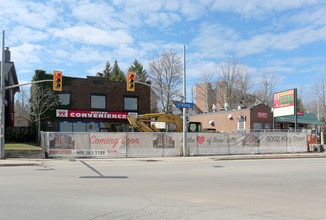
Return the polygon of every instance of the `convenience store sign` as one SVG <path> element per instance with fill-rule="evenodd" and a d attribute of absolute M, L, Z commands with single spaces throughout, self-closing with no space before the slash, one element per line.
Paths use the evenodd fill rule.
<path fill-rule="evenodd" d="M 128 116 L 137 116 L 137 113 L 129 112 L 117 112 L 97 111 L 92 111 L 72 110 L 63 110 L 57 109 L 56 111 L 56 115 L 57 117 L 70 118 L 83 118 L 102 119 L 127 119 Z"/>

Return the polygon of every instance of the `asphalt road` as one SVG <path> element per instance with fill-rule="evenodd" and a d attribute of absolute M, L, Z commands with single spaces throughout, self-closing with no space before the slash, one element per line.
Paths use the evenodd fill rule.
<path fill-rule="evenodd" d="M 88 159 L 72 160 L 46 160 L 39 162 L 34 166 L 0 166 L 0 219 L 43 219 L 179 219 L 326 219 L 326 158 L 267 159 L 249 160 L 217 160 L 213 157 L 197 158 L 171 158 L 104 160 L 92 160 Z"/>

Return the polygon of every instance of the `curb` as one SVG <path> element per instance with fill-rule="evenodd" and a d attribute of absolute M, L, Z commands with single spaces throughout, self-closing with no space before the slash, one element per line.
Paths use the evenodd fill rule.
<path fill-rule="evenodd" d="M 311 158 L 326 158 L 326 153 L 315 153 L 311 152 L 311 153 L 272 154 L 262 154 L 240 155 L 214 155 L 198 156 L 176 157 L 152 157 L 114 158 L 109 158 L 105 159 L 103 158 L 99 159 L 95 158 L 74 158 L 76 159 L 68 158 L 63 159 L 61 158 L 42 159 L 20 158 L 9 158 L 0 160 L 0 167 L 5 167 L 28 166 L 43 166 L 48 163 L 52 164 L 53 163 L 57 164 L 58 163 L 69 164 L 72 162 L 77 162 L 81 160 L 91 161 L 101 163 L 123 162 L 138 161 L 152 162 L 161 161 L 165 161 L 169 162 L 173 161 L 178 162 L 187 162 L 191 161 L 193 162 L 203 160 L 213 160 L 217 161 L 228 160 L 244 160 L 267 159 L 288 159 Z"/>
<path fill-rule="evenodd" d="M 259 159 L 287 159 L 294 158 L 292 159 L 301 158 L 326 158 L 326 153 L 314 153 L 310 152 L 312 153 L 304 153 L 284 154 L 262 154 L 242 155 L 235 155 L 229 156 L 231 155 L 220 156 L 216 156 L 215 160 L 240 160 Z"/>

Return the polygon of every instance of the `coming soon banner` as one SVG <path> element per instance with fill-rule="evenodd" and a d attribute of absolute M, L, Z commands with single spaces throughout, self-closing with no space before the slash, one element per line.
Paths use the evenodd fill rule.
<path fill-rule="evenodd" d="M 42 132 L 42 145 L 47 153 L 48 157 L 84 157 L 105 158 L 126 157 L 167 156 L 178 156 L 182 154 L 182 147 L 183 141 L 182 133 L 142 133 L 138 132 L 132 133 L 106 132 L 101 133 L 97 132 L 92 133 L 82 132 L 78 133 L 56 132 Z M 188 133 L 187 138 L 187 154 L 192 155 L 210 155 L 233 154 L 273 153 L 282 152 L 302 152 L 306 151 L 307 137 L 307 133 L 278 133 L 266 132 L 264 133 L 235 133 L 231 134 L 221 133 Z"/>

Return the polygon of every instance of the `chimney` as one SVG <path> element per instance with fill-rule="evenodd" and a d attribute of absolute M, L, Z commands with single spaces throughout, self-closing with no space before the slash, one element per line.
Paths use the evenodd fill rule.
<path fill-rule="evenodd" d="M 11 53 L 8 46 L 7 48 L 6 46 L 5 51 L 5 62 L 10 62 L 11 60 Z"/>

